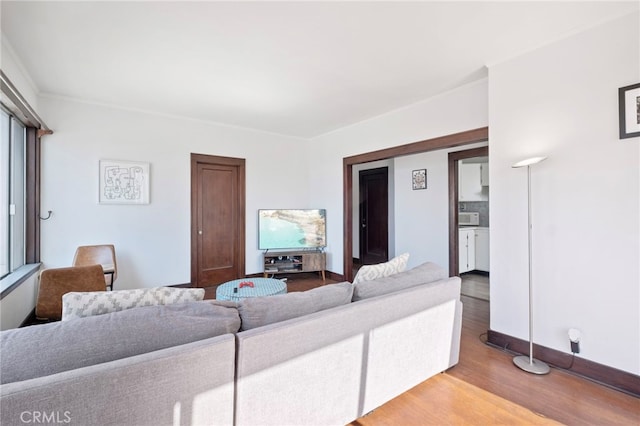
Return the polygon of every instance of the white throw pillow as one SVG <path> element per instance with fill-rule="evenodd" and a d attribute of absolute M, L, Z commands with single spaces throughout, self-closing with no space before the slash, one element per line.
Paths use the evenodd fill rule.
<path fill-rule="evenodd" d="M 360 282 L 373 280 L 379 278 L 386 277 L 406 270 L 407 263 L 409 257 L 409 253 L 404 253 L 392 259 L 387 262 L 374 265 L 365 265 L 360 268 L 353 281 L 353 284 Z"/>
<path fill-rule="evenodd" d="M 95 292 L 70 292 L 63 295 L 62 300 L 62 321 L 70 319 L 104 314 L 142 306 L 167 305 L 177 303 L 203 300 L 205 292 L 204 288 L 182 288 L 158 287 L 156 288 Z"/>

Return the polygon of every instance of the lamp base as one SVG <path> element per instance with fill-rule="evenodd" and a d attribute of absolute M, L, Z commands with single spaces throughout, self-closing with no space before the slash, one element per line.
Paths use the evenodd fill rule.
<path fill-rule="evenodd" d="M 513 357 L 513 362 L 516 366 L 525 371 L 534 374 L 542 375 L 550 373 L 550 367 L 545 363 L 536 359 L 525 355 Z"/>

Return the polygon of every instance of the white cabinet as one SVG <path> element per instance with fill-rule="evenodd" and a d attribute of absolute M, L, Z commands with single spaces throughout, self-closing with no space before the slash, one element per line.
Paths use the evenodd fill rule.
<path fill-rule="evenodd" d="M 481 176 L 480 174 L 481 186 L 484 187 L 488 187 L 489 185 L 489 168 L 488 163 L 481 163 L 480 166 Z"/>
<path fill-rule="evenodd" d="M 489 239 L 489 228 L 476 228 L 475 233 L 475 269 L 480 271 L 489 272 L 489 252 L 490 248 Z"/>
<path fill-rule="evenodd" d="M 459 163 L 459 193 L 458 195 L 459 201 L 488 201 L 488 186 L 483 186 L 482 170 L 484 165 L 486 172 L 485 181 L 488 185 L 488 164 L 472 163 Z"/>
<path fill-rule="evenodd" d="M 475 269 L 475 228 L 459 228 L 459 273 L 467 272 Z"/>
<path fill-rule="evenodd" d="M 459 273 L 468 272 L 474 270 L 489 272 L 489 228 L 479 227 L 469 227 L 465 228 L 459 228 Z"/>

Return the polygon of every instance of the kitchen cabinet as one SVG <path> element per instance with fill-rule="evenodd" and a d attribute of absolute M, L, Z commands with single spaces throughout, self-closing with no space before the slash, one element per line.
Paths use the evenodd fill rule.
<path fill-rule="evenodd" d="M 474 270 L 489 272 L 489 253 L 490 249 L 489 240 L 489 228 L 483 227 L 464 227 L 459 229 L 459 273 L 468 272 Z"/>
<path fill-rule="evenodd" d="M 475 228 L 459 228 L 459 273 L 468 272 L 475 269 Z"/>
<path fill-rule="evenodd" d="M 459 193 L 458 195 L 459 201 L 488 201 L 488 163 L 460 163 L 458 171 L 459 173 Z M 485 179 L 482 178 L 483 172 L 483 165 L 485 172 Z M 487 184 L 483 186 L 483 182 Z"/>
<path fill-rule="evenodd" d="M 483 187 L 488 187 L 489 185 L 489 169 L 488 162 L 486 163 L 482 163 L 481 162 L 480 167 L 481 175 L 480 173 L 481 185 Z"/>
<path fill-rule="evenodd" d="M 475 269 L 481 271 L 485 272 L 489 272 L 489 253 L 490 249 L 489 238 L 489 228 L 476 228 L 475 231 Z"/>

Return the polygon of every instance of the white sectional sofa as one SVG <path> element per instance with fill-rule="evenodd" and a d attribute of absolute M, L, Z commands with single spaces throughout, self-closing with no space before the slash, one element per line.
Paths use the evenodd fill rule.
<path fill-rule="evenodd" d="M 1 356 L 7 358 L 14 366 L 3 365 L 0 377 L 0 424 L 20 424 L 37 416 L 56 416 L 66 424 L 197 425 L 341 425 L 351 422 L 430 377 L 458 363 L 461 327 L 460 278 L 446 276 L 445 271 L 428 262 L 411 270 L 353 286 L 349 283 L 333 284 L 305 292 L 251 300 L 237 305 L 207 301 L 186 303 L 181 307 L 147 307 L 58 323 L 30 327 L 1 333 Z M 97 333 L 103 340 L 105 353 L 114 345 L 115 327 L 127 334 L 123 319 L 136 318 L 138 324 L 129 331 L 148 343 L 137 345 L 131 356 L 94 363 L 97 339 L 92 339 L 89 354 L 78 366 L 62 365 L 63 371 L 34 371 L 35 377 L 14 374 L 15 369 L 26 369 L 48 357 L 47 350 L 30 359 L 20 347 L 36 336 L 43 346 L 49 331 L 64 335 L 63 327 L 76 327 L 67 339 L 54 338 L 58 353 L 73 349 L 80 354 L 87 349 L 77 331 L 86 325 L 86 333 Z M 181 330 L 170 339 L 158 338 L 158 329 L 178 326 Z M 198 341 L 171 345 L 171 339 L 179 340 L 190 335 L 199 335 Z M 209 327 L 222 335 L 208 337 Z M 52 355 L 56 365 L 63 364 L 59 355 Z M 33 327 L 48 327 L 39 332 L 32 331 Z"/>

